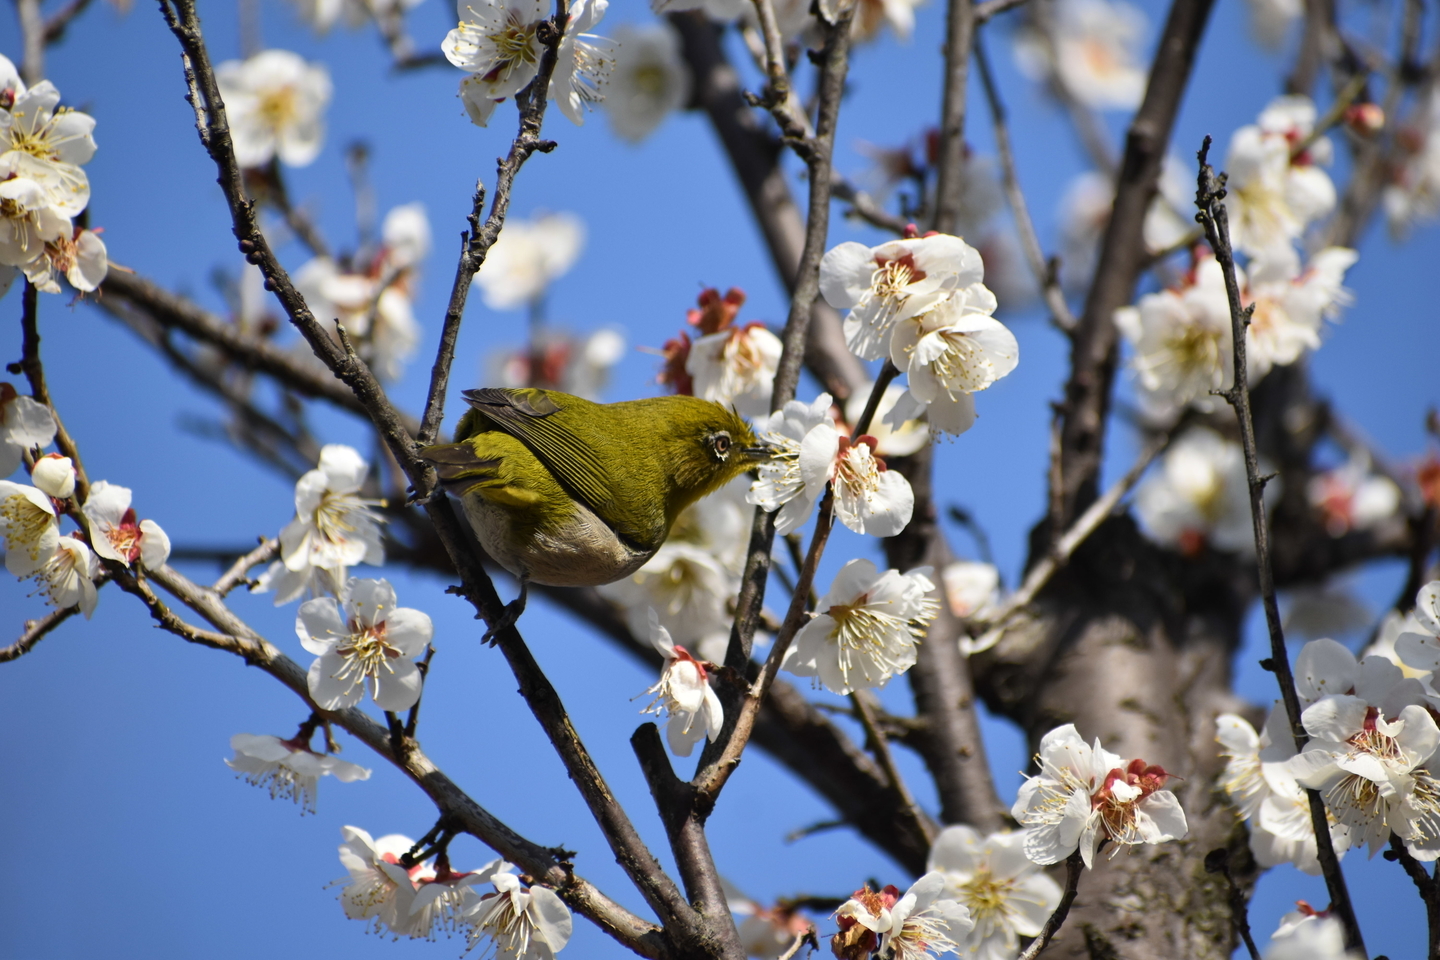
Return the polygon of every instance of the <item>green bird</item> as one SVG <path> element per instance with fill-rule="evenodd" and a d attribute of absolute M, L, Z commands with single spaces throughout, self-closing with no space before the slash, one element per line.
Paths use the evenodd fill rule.
<path fill-rule="evenodd" d="M 426 447 L 421 455 L 436 467 L 441 486 L 458 499 L 485 552 L 520 580 L 520 594 L 490 634 L 511 625 L 523 609 L 529 582 L 558 586 L 593 586 L 613 582 L 632 574 L 659 550 L 680 512 L 769 457 L 772 449 L 758 442 L 751 428 L 734 410 L 715 402 L 682 395 L 603 404 L 550 390 L 482 388 L 462 393 L 470 407 L 456 428 L 454 443 Z"/>

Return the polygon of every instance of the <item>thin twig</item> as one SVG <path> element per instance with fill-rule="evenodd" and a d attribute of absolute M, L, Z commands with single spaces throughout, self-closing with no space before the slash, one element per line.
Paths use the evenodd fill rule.
<path fill-rule="evenodd" d="M 935 825 L 922 811 L 914 799 L 895 763 L 894 757 L 888 741 L 878 726 L 875 714 L 874 694 L 867 690 L 856 690 L 849 695 L 857 717 L 866 733 L 868 746 L 885 772 L 898 796 L 902 806 L 917 828 L 932 844 L 935 836 Z"/>
<path fill-rule="evenodd" d="M 391 753 L 388 730 L 358 708 L 321 712 L 310 698 L 306 671 L 234 614 L 215 593 L 194 583 L 169 566 L 149 571 L 149 577 L 216 628 L 209 630 L 189 624 L 168 607 L 147 584 L 120 567 L 116 578 L 122 589 L 139 597 L 161 628 L 187 641 L 234 654 L 280 681 L 330 724 L 338 725 L 392 763 L 419 786 L 458 830 L 476 837 L 556 891 L 577 912 L 593 920 L 605 932 L 641 955 L 658 960 L 664 953 L 660 930 L 610 900 L 574 872 L 563 852 L 531 842 L 492 815 L 457 786 L 413 742 L 402 759 Z"/>
<path fill-rule="evenodd" d="M 1229 901 L 1232 923 L 1245 945 L 1251 960 L 1262 960 L 1253 937 L 1248 917 L 1248 899 L 1245 893 L 1236 882 L 1230 869 L 1228 849 L 1221 847 L 1211 851 L 1205 858 L 1204 865 L 1208 872 L 1221 874 L 1225 879 L 1229 892 Z"/>
<path fill-rule="evenodd" d="M 22 635 L 13 643 L 0 649 L 0 663 L 13 661 L 30 652 L 37 643 L 64 622 L 79 611 L 78 605 L 56 610 L 39 619 L 26 621 Z"/>
<path fill-rule="evenodd" d="M 1079 515 L 1100 492 L 1098 487 L 1117 360 L 1118 332 L 1113 319 L 1116 310 L 1130 302 L 1147 257 L 1143 236 L 1143 223 L 1158 184 L 1162 163 L 1176 118 L 1213 5 L 1213 0 L 1173 0 L 1153 59 L 1144 99 L 1129 127 L 1121 168 L 1126 175 L 1118 181 L 1113 211 L 1105 229 L 1093 281 L 1072 340 L 1071 363 L 1064 396 L 1062 523 Z"/>
<path fill-rule="evenodd" d="M 1079 878 L 1085 866 L 1078 850 L 1066 859 L 1066 881 L 1060 902 L 1045 922 L 1038 936 L 1022 951 L 1017 960 L 1034 960 L 1050 943 L 1063 924 L 1077 895 Z"/>
<path fill-rule="evenodd" d="M 1030 0 L 985 0 L 974 5 L 974 21 L 977 26 L 986 22 L 999 14 L 1023 5 Z"/>
<path fill-rule="evenodd" d="M 91 0 L 71 0 L 66 5 L 46 19 L 44 26 L 44 44 L 49 45 L 61 40 L 69 24 L 90 6 Z"/>
<path fill-rule="evenodd" d="M 236 587 L 246 582 L 245 574 L 252 567 L 273 560 L 279 551 L 279 541 L 262 537 L 258 546 L 238 559 L 210 588 L 217 596 L 224 597 Z"/>
<path fill-rule="evenodd" d="M 1198 155 L 1199 169 L 1196 203 L 1210 245 L 1223 271 L 1231 317 L 1233 347 L 1233 386 L 1220 393 L 1235 411 L 1240 430 L 1250 499 L 1258 578 L 1271 644 L 1271 655 L 1264 665 L 1276 675 L 1297 751 L 1303 749 L 1309 738 L 1302 724 L 1299 700 L 1288 658 L 1276 596 L 1270 554 L 1269 534 L 1263 495 L 1267 478 L 1260 474 L 1248 385 L 1246 342 L 1251 309 L 1243 307 L 1229 235 L 1223 176 L 1218 179 L 1207 162 L 1211 139 L 1207 136 Z M 1365 954 L 1364 942 L 1333 845 L 1324 803 L 1318 791 L 1307 790 L 1318 855 L 1333 907 L 1346 930 L 1347 947 Z"/>
<path fill-rule="evenodd" d="M 162 0 L 162 12 L 182 48 L 182 60 L 201 142 L 217 166 L 241 251 L 260 268 L 293 324 L 318 356 L 354 393 L 416 490 L 427 487 L 430 468 L 418 455 L 417 445 L 371 371 L 355 354 L 342 327 L 337 323 L 338 345 L 311 312 L 275 256 L 257 220 L 255 204 L 246 196 L 241 170 L 236 159 L 224 107 L 202 35 L 193 0 Z M 562 703 L 513 624 L 497 634 L 496 641 L 519 682 L 525 700 L 556 749 L 624 870 L 669 928 L 694 927 L 696 915 L 639 836 L 624 809 L 604 781 L 570 721 Z M 447 499 L 431 497 L 424 507 L 463 582 L 456 590 L 470 601 L 489 624 L 499 624 L 504 609 L 490 579 L 474 554 Z M 558 46 L 569 15 L 565 0 L 559 1 L 537 77 L 531 82 L 535 95 L 543 97 L 556 63 Z"/>
<path fill-rule="evenodd" d="M 515 178 L 526 161 L 536 152 L 548 153 L 555 149 L 555 142 L 541 139 L 540 135 L 547 102 L 546 87 L 538 79 L 531 85 L 529 94 L 516 98 L 520 105 L 519 130 L 506 157 L 498 165 L 496 187 L 489 215 L 482 228 L 480 221 L 485 195 L 483 184 L 477 183 L 468 220 L 471 229 L 462 236 L 462 247 L 442 330 L 440 346 L 433 366 L 427 402 L 417 440 L 421 446 L 435 442 L 443 419 L 444 405 L 455 347 L 471 282 L 483 264 L 491 248 L 498 239 L 508 212 Z M 553 73 L 553 64 L 545 77 Z"/>
<path fill-rule="evenodd" d="M 1431 960 L 1440 960 L 1440 879 L 1429 874 L 1424 867 L 1409 851 L 1400 837 L 1392 832 L 1389 839 L 1390 849 L 1383 854 L 1386 859 L 1397 861 L 1415 885 L 1426 908 L 1428 932 L 1427 957 Z"/>
<path fill-rule="evenodd" d="M 333 259 L 329 246 L 312 218 L 292 204 L 278 157 L 274 157 L 260 175 L 264 180 L 265 196 L 281 214 L 286 224 L 313 256 L 329 260 Z"/>
<path fill-rule="evenodd" d="M 1178 431 L 1171 429 L 1148 442 L 1129 470 L 1086 510 L 1084 514 L 1056 541 L 1052 550 L 1031 568 L 1021 586 L 1000 605 L 971 621 L 974 627 L 982 630 L 1005 626 L 1013 616 L 1032 602 L 1037 594 L 1069 560 L 1076 550 L 1112 513 L 1141 477 L 1151 462 L 1167 448 Z"/>
<path fill-rule="evenodd" d="M 975 60 L 991 115 L 999 158 L 1001 162 L 1004 189 L 1027 261 L 1057 327 L 1066 333 L 1074 329 L 1077 321 L 1069 307 L 1054 271 L 1049 269 L 1024 196 L 1019 184 L 1005 109 L 998 92 L 984 48 L 983 37 L 977 32 L 974 42 Z"/>
<path fill-rule="evenodd" d="M 82 505 L 88 498 L 90 484 L 74 440 L 68 432 L 49 394 L 40 354 L 41 339 L 38 326 L 38 290 L 26 279 L 22 293 L 22 355 L 20 366 L 30 388 L 32 399 L 48 408 L 56 424 L 55 444 L 61 454 L 71 459 L 76 473 L 75 497 Z"/>

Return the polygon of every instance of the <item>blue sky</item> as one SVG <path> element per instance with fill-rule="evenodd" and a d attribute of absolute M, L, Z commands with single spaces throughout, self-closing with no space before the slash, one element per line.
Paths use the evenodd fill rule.
<path fill-rule="evenodd" d="M 376 768 L 366 784 L 323 783 L 318 814 L 310 818 L 235 780 L 223 763 L 233 732 L 289 734 L 305 714 L 295 698 L 230 656 L 188 646 L 153 628 L 135 601 L 107 589 L 93 622 L 67 624 L 22 661 L 0 666 L 0 846 L 10 851 L 0 878 L 0 953 L 18 960 L 70 960 L 105 950 L 162 957 L 459 955 L 462 942 L 388 944 L 345 919 L 326 884 L 344 874 L 334 854 L 342 824 L 419 836 L 431 826 L 433 811 L 418 791 L 348 741 L 344 757 Z M 713 135 L 699 115 L 676 115 L 639 148 L 616 141 L 598 114 L 578 130 L 553 112 L 546 130 L 561 146 L 525 167 L 512 211 L 575 210 L 589 226 L 586 253 L 549 294 L 550 318 L 578 330 L 617 326 L 634 346 L 657 347 L 679 327 L 702 286 L 741 286 L 751 296 L 740 318 L 783 323 L 786 302 Z M 174 42 L 154 8 L 143 3 L 124 16 L 98 3 L 50 54 L 48 73 L 69 102 L 97 116 L 91 224 L 103 226 L 112 259 L 219 310 L 210 271 L 240 267 L 214 171 L 196 139 Z M 293 512 L 291 484 L 228 448 L 185 431 L 186 421 L 218 410 L 99 310 L 45 297 L 41 324 L 53 394 L 93 476 L 134 487 L 137 510 L 160 521 L 178 544 L 231 545 L 276 532 Z M 447 68 L 391 77 L 373 30 L 311 38 L 286 6 L 267 0 L 261 9 L 266 41 L 329 63 L 336 87 L 322 156 L 290 177 L 292 195 L 310 207 L 335 246 L 354 244 L 343 147 L 359 137 L 371 142 L 380 209 L 419 200 L 428 208 L 436 238 L 416 309 L 432 352 L 474 179 L 492 180 L 512 126 L 503 107 L 488 131 L 469 126 L 454 95 L 459 74 Z M 582 851 L 576 867 L 623 903 L 639 906 L 493 650 L 477 648 L 474 621 L 439 579 L 388 568 L 402 604 L 422 607 L 435 618 L 437 654 L 420 734 L 430 756 L 494 812 L 537 841 Z M 1424 452 L 1423 411 L 1439 399 L 1430 365 L 1437 354 L 1437 234 L 1431 227 L 1401 246 L 1372 229 L 1348 280 L 1357 300 L 1312 361 L 1316 382 L 1378 447 L 1403 462 Z M 984 525 L 1011 583 L 1021 567 L 1026 532 L 1041 510 L 1049 402 L 1058 397 L 1066 360 L 1063 342 L 1033 310 L 1008 316 L 1022 347 L 1019 370 L 980 397 L 978 427 L 941 451 L 942 502 L 964 504 Z M 844 830 L 786 844 L 786 833 L 828 817 L 829 809 L 757 752 L 747 757 L 710 825 L 722 872 L 757 899 L 797 893 L 844 894 L 872 877 L 901 880 L 892 863 Z M 605 773 L 659 853 L 664 841 L 627 742 L 650 677 L 575 622 L 539 603 L 521 624 Z M 941 5 L 929 4 L 908 46 L 887 38 L 855 54 L 836 163 L 850 174 L 864 169 L 861 141 L 890 145 L 915 137 L 937 115 Z M 1177 129 L 1175 151 L 1188 157 L 1208 132 L 1222 143 L 1279 91 L 1282 64 L 1243 38 L 1243 7 L 1220 3 Z M 1059 111 L 1013 69 L 1006 25 L 990 27 L 989 46 L 1012 113 L 1019 172 L 1048 249 L 1053 249 L 1059 198 L 1084 161 Z M 1423 910 L 1396 866 L 1347 858 L 1372 952 L 1414 957 L 1423 947 Z M 517 340 L 523 315 L 487 310 L 473 297 L 455 368 L 459 386 L 481 382 L 484 355 Z M 1262 936 L 1297 897 L 1324 903 L 1320 884 L 1286 869 L 1264 878 L 1251 917 Z M 296 659 L 304 656 L 293 634 L 294 609 L 241 595 L 236 610 Z M 998 721 L 986 729 L 998 785 L 1012 795 L 1026 758 L 1018 733 Z M 653 394 L 654 356 L 632 349 L 617 369 L 609 400 Z M 0 639 L 43 609 L 28 585 L 0 577 Z M 232 4 L 208 6 L 205 24 L 215 60 L 239 55 Z M 453 20 L 449 6 L 427 0 L 410 17 L 421 47 L 436 45 Z M 1253 643 L 1238 658 L 1238 692 L 1259 702 L 1274 696 Z M 1360 591 L 1378 608 L 1391 600 L 1403 573 L 1392 563 L 1359 576 Z M 319 408 L 313 421 L 324 439 L 369 446 L 354 421 Z M 570 956 L 614 957 L 623 951 L 580 921 Z M 0 342 L 6 361 L 19 355 L 16 293 L 0 303 Z M 429 361 L 417 361 L 395 392 L 400 404 L 418 409 Z M 839 536 L 820 579 L 872 545 Z M 642 2 L 618 0 L 602 26 L 649 18 Z M 972 99 L 971 142 L 986 153 L 992 138 L 978 98 Z M 456 867 L 476 866 L 492 854 L 465 839 L 455 846 Z M 877 235 L 835 217 L 830 243 Z M 1133 445 L 1118 429 L 1109 473 L 1125 468 Z M 0 52 L 18 57 L 18 32 L 0 19 Z M 280 252 L 292 270 L 305 260 L 293 244 Z M 912 785 L 921 782 L 919 765 L 901 751 Z M 1147 2 L 1152 39 L 1164 8 Z M 904 683 L 895 683 L 886 701 L 904 707 Z M 1117 143 L 1124 118 L 1108 117 Z"/>

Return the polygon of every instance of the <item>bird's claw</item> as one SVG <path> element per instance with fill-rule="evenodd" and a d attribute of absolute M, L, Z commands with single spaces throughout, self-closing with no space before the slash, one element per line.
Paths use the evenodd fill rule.
<path fill-rule="evenodd" d="M 522 581 L 520 593 L 516 599 L 505 606 L 499 618 L 491 624 L 482 638 L 482 644 L 493 645 L 500 634 L 514 626 L 525 609 L 526 605 L 528 584 Z"/>

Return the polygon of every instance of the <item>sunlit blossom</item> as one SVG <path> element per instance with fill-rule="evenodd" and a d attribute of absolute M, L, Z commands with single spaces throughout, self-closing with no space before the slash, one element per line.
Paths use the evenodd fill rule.
<path fill-rule="evenodd" d="M 678 756 L 689 757 L 698 741 L 718 738 L 723 722 L 723 708 L 717 696 L 710 686 L 705 665 L 694 658 L 686 648 L 672 643 L 669 632 L 660 624 L 655 612 L 652 608 L 648 613 L 649 636 L 652 644 L 666 660 L 660 679 L 646 692 L 655 698 L 645 711 L 665 715 L 668 719 L 665 730 L 670 749 Z"/>
<path fill-rule="evenodd" d="M 291 167 L 303 167 L 314 161 L 322 148 L 325 130 L 323 114 L 332 94 L 332 82 L 324 65 L 307 63 L 302 57 L 290 51 L 270 49 L 244 60 L 225 61 L 214 72 L 225 104 L 237 162 L 243 167 L 261 167 L 275 157 Z"/>
<path fill-rule="evenodd" d="M 419 699 L 423 677 L 413 659 L 423 653 L 434 633 L 430 616 L 416 609 L 397 607 L 395 592 L 387 580 L 350 578 L 345 587 L 343 605 L 334 598 L 317 598 L 300 605 L 295 629 L 305 649 L 317 656 L 308 673 L 309 692 L 321 709 L 336 710 L 356 705 L 368 691 L 380 709 L 394 712 L 410 709 Z"/>
<path fill-rule="evenodd" d="M 372 771 L 331 755 L 316 753 L 300 738 L 285 740 L 275 736 L 239 733 L 231 737 L 230 744 L 236 755 L 225 763 L 252 785 L 268 788 L 272 799 L 281 798 L 291 799 L 305 812 L 314 813 L 319 778 L 330 774 L 343 783 L 368 779 Z"/>

